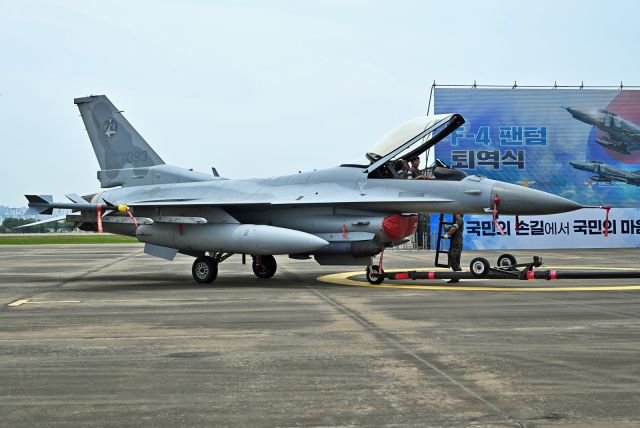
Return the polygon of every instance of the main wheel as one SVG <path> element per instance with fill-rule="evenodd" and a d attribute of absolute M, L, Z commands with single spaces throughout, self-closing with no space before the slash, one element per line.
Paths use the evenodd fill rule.
<path fill-rule="evenodd" d="M 192 268 L 192 275 L 196 282 L 201 283 L 209 283 L 213 282 L 216 278 L 218 273 L 218 264 L 213 258 L 206 256 L 199 256 L 194 262 Z"/>
<path fill-rule="evenodd" d="M 516 259 L 513 255 L 509 254 L 503 254 L 498 257 L 497 262 L 497 266 L 503 268 L 509 268 L 514 266 L 518 263 Z"/>
<path fill-rule="evenodd" d="M 486 259 L 481 257 L 477 257 L 472 260 L 470 264 L 470 271 L 474 277 L 482 277 L 488 274 L 490 267 L 490 262 Z"/>
<path fill-rule="evenodd" d="M 381 284 L 384 280 L 384 276 L 381 274 L 384 274 L 384 270 L 377 265 L 368 266 L 366 270 L 366 278 L 369 283 L 376 285 Z"/>
<path fill-rule="evenodd" d="M 270 278 L 276 273 L 277 267 L 277 263 L 274 257 L 270 255 L 264 256 L 256 256 L 253 258 L 252 267 L 254 274 L 259 278 L 265 279 Z"/>

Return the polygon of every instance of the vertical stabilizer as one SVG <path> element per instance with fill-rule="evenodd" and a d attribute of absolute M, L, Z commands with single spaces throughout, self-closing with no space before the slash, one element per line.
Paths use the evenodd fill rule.
<path fill-rule="evenodd" d="M 74 99 L 74 103 L 77 104 L 100 166 L 101 170 L 114 170 L 132 168 L 148 167 L 165 164 L 158 155 L 115 107 L 106 96 L 100 95 Z"/>

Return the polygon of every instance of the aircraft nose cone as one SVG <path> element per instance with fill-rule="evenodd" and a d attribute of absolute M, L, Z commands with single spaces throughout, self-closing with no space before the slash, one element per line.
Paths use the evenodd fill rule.
<path fill-rule="evenodd" d="M 497 194 L 500 198 L 500 203 L 498 209 L 499 213 L 515 215 L 540 215 L 560 213 L 572 211 L 582 208 L 583 206 L 575 202 L 565 198 L 541 191 L 517 185 L 502 182 L 498 182 L 493 186 L 492 195 L 492 201 Z"/>
<path fill-rule="evenodd" d="M 577 118 L 585 115 L 584 111 L 575 108 L 569 107 L 564 107 L 563 105 L 562 109 L 563 108 L 575 118 Z"/>
<path fill-rule="evenodd" d="M 585 162 L 569 162 L 571 166 L 575 168 L 576 169 L 584 171 L 593 171 L 593 166 Z"/>

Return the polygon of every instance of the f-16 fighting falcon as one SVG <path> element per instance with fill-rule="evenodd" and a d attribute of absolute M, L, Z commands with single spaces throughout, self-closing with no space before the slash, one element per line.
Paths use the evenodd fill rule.
<path fill-rule="evenodd" d="M 640 149 L 640 126 L 633 123 L 612 112 L 602 109 L 581 109 L 570 107 L 563 107 L 576 119 L 587 124 L 592 125 L 605 132 L 611 137 L 609 138 L 596 138 L 596 143 L 608 149 L 619 153 L 628 155 L 633 151 Z"/>
<path fill-rule="evenodd" d="M 640 186 L 640 170 L 632 172 L 611 166 L 599 161 L 590 161 L 586 162 L 569 162 L 576 169 L 597 174 L 597 175 L 590 177 L 590 180 L 597 182 L 611 183 L 615 181 L 631 184 L 636 186 Z"/>
<path fill-rule="evenodd" d="M 98 178 L 104 190 L 87 196 L 67 195 L 71 202 L 54 202 L 50 195 L 27 195 L 31 213 L 51 214 L 54 208 L 71 209 L 73 213 L 63 216 L 83 230 L 103 231 L 135 237 L 144 244 L 147 254 L 171 260 L 179 253 L 195 257 L 191 273 L 197 282 L 210 283 L 217 278 L 219 264 L 233 254 L 251 254 L 253 271 L 259 279 L 274 276 L 277 267 L 274 255 L 285 255 L 297 259 L 313 258 L 321 265 L 362 265 L 375 274 L 371 258 L 387 248 L 402 244 L 415 232 L 418 212 L 443 213 L 484 213 L 520 215 L 554 214 L 583 208 L 580 204 L 555 195 L 462 172 L 438 163 L 431 180 L 405 180 L 406 160 L 419 156 L 465 122 L 460 114 L 444 114 L 416 118 L 392 130 L 368 151 L 362 160 L 322 170 L 264 179 L 229 179 L 201 173 L 166 164 L 138 133 L 105 95 L 75 98 L 99 164 Z"/>

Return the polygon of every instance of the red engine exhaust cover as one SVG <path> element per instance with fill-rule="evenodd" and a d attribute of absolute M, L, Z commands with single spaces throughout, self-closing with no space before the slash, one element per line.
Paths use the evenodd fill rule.
<path fill-rule="evenodd" d="M 394 240 L 400 240 L 414 233 L 416 229 L 418 221 L 418 215 L 412 215 L 404 216 L 402 215 L 397 214 L 388 216 L 383 219 L 382 226 L 384 232 L 389 239 Z"/>

